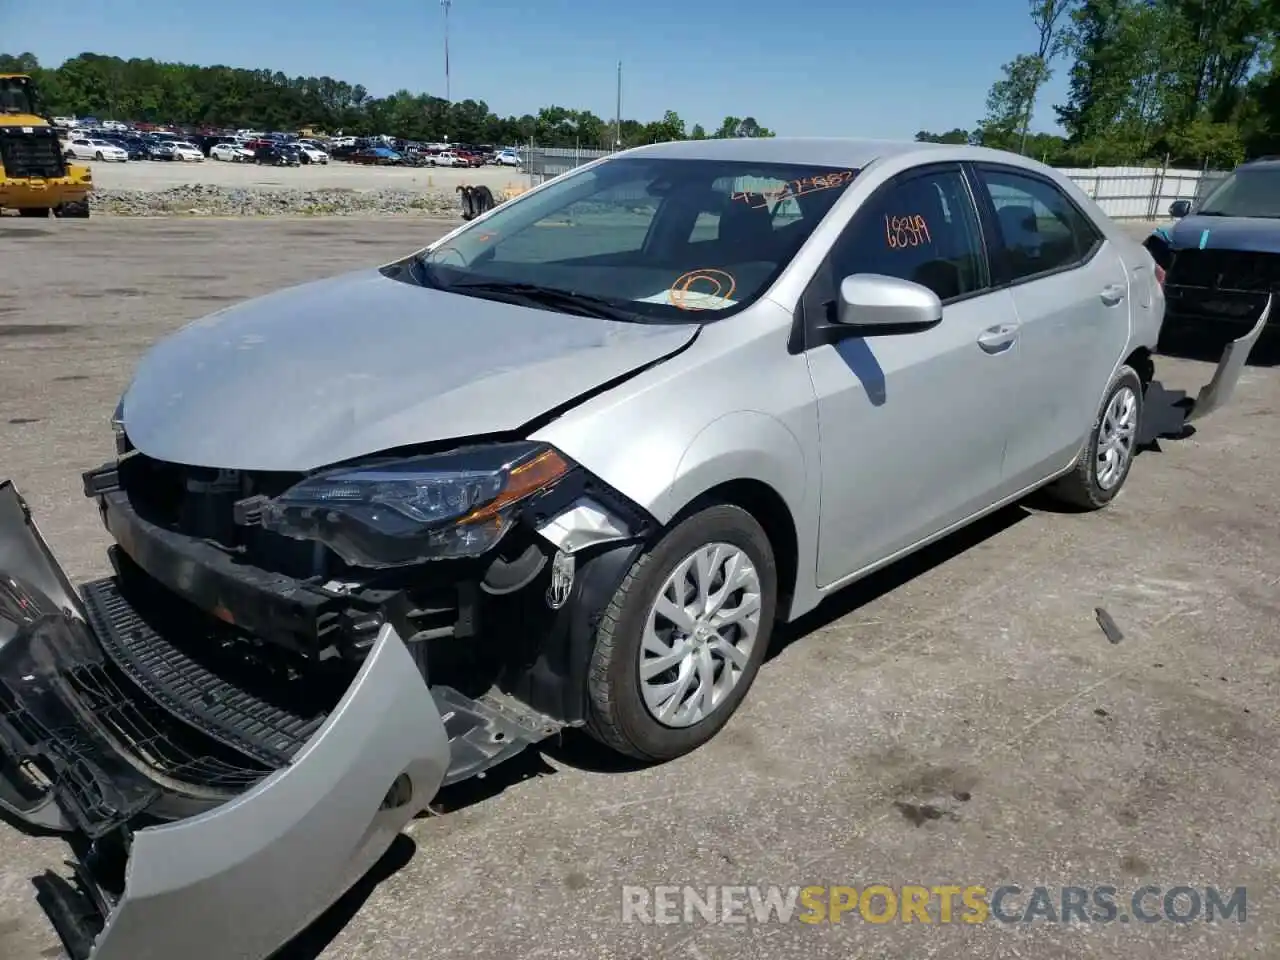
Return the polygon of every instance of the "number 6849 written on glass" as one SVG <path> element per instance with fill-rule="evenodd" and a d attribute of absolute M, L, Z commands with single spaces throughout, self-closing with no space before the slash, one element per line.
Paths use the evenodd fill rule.
<path fill-rule="evenodd" d="M 912 248 L 932 242 L 927 223 L 921 215 L 885 216 L 884 218 L 887 244 L 890 249 Z"/>

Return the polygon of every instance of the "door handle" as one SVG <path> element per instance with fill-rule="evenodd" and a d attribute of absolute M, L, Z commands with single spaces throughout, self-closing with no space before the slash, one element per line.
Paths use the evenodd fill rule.
<path fill-rule="evenodd" d="M 1119 284 L 1114 284 L 1104 287 L 1099 296 L 1105 305 L 1112 306 L 1119 304 L 1125 298 L 1125 289 L 1123 285 Z"/>
<path fill-rule="evenodd" d="M 1005 352 L 1013 346 L 1018 336 L 1018 326 L 1013 324 L 1002 324 L 987 328 L 981 333 L 977 341 L 980 347 L 989 354 L 997 354 Z"/>

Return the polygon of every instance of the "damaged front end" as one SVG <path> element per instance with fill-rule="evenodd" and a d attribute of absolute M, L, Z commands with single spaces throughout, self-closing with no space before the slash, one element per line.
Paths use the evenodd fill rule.
<path fill-rule="evenodd" d="M 96 499 L 116 544 L 108 551 L 116 575 L 74 588 L 62 573 L 13 484 L 0 480 L 0 807 L 30 826 L 67 835 L 75 875 L 37 877 L 38 896 L 73 960 L 203 960 L 269 957 L 310 923 L 383 854 L 400 830 L 447 784 L 476 774 L 585 717 L 584 678 L 596 618 L 639 549 L 647 519 L 577 476 L 533 498 L 488 557 L 358 571 L 315 543 L 278 536 L 261 522 L 283 498 L 253 491 L 247 478 L 159 463 L 133 452 L 85 476 L 86 494 Z"/>

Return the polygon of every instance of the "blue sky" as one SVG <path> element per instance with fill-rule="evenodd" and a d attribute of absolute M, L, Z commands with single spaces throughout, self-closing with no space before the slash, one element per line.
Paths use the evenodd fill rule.
<path fill-rule="evenodd" d="M 674 108 L 686 121 L 714 128 L 725 115 L 752 116 L 781 135 L 910 137 L 918 130 L 973 126 L 983 113 L 986 93 L 1002 63 L 1036 46 L 1025 0 L 832 0 L 795 6 L 751 0 L 594 0 L 454 0 L 450 14 L 450 57 L 453 99 L 480 98 L 499 114 L 522 114 L 552 103 L 614 116 L 616 62 L 624 61 L 623 114 L 646 121 Z M 290 75 L 331 75 L 382 95 L 403 87 L 444 96 L 443 15 L 437 0 L 81 0 L 0 0 L 0 51 L 35 53 L 46 66 L 82 52 L 281 70 Z M 1032 124 L 1035 130 L 1056 131 L 1051 103 L 1063 101 L 1067 64 L 1059 62 Z"/>

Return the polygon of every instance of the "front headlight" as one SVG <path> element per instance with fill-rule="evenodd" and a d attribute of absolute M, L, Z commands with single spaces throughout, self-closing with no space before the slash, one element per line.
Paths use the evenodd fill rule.
<path fill-rule="evenodd" d="M 571 463 L 552 448 L 528 441 L 467 449 L 362 467 L 344 468 L 311 476 L 261 507 L 261 526 L 291 538 L 321 541 L 351 565 L 366 567 L 391 567 L 428 560 L 479 556 L 495 546 L 512 524 L 518 503 L 556 483 L 571 470 Z"/>

